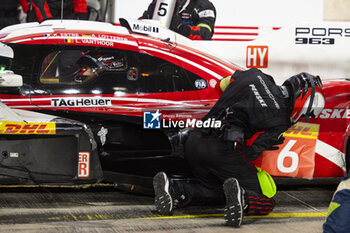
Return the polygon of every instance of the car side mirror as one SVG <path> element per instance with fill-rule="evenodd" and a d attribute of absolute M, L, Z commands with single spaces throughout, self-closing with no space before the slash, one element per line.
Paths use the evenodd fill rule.
<path fill-rule="evenodd" d="M 1 72 L 0 75 L 0 87 L 19 87 L 23 85 L 23 79 L 21 75 L 13 74 L 14 73 Z"/>

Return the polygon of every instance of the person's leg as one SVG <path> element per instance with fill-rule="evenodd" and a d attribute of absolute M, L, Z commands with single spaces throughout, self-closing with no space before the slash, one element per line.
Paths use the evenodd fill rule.
<path fill-rule="evenodd" d="M 220 204 L 224 203 L 224 197 L 221 188 L 214 189 L 206 187 L 202 184 L 197 181 L 199 180 L 192 179 L 188 181 L 180 180 L 170 180 L 167 175 L 163 172 L 159 172 L 154 176 L 153 180 L 153 184 L 155 195 L 155 205 L 156 209 L 160 214 L 165 215 L 171 215 L 174 208 L 177 207 L 185 207 L 189 205 L 209 205 Z"/>
<path fill-rule="evenodd" d="M 230 143 L 222 141 L 221 139 L 210 135 L 204 135 L 200 133 L 191 134 L 186 145 L 186 152 L 185 156 L 195 177 L 206 187 L 215 187 L 215 189 L 222 189 L 222 186 L 225 180 L 232 177 L 236 178 L 244 189 L 254 191 L 261 194 L 261 190 L 257 174 L 257 169 L 248 156 L 247 156 L 237 148 L 235 148 Z"/>
<path fill-rule="evenodd" d="M 208 169 L 208 157 L 214 156 L 216 155 L 211 152 L 219 150 L 217 143 L 209 143 L 217 140 L 218 139 L 205 137 L 205 141 L 203 138 L 202 133 L 198 131 L 194 131 L 189 136 L 186 146 L 186 159 L 195 175 L 195 177 L 188 180 L 169 180 L 165 173 L 162 172 L 157 174 L 154 178 L 155 204 L 159 213 L 166 215 L 172 213 L 174 206 L 183 207 L 190 205 L 210 205 L 223 204 L 225 200 L 222 188 L 222 181 L 212 174 L 210 169 Z"/>
<path fill-rule="evenodd" d="M 216 205 L 225 203 L 224 192 L 223 194 L 222 185 L 224 180 L 217 176 L 215 171 L 220 169 L 222 161 L 217 162 L 216 158 L 220 153 L 224 153 L 228 152 L 223 147 L 221 140 L 213 136 L 204 134 L 200 130 L 196 130 L 191 132 L 187 140 L 185 148 L 185 158 L 194 176 L 194 178 L 187 181 L 174 181 L 174 187 L 181 198 L 179 203 L 184 206 L 192 204 L 197 205 Z"/>
<path fill-rule="evenodd" d="M 233 146 L 212 135 L 206 135 L 197 130 L 189 135 L 186 145 L 186 151 L 185 156 L 191 168 L 194 175 L 197 179 L 198 183 L 191 182 L 187 183 L 180 182 L 173 187 L 177 187 L 177 193 L 181 196 L 185 197 L 183 201 L 184 205 L 195 204 L 223 204 L 225 201 L 224 191 L 222 188 L 224 181 L 230 178 L 235 178 L 239 181 L 239 186 L 246 190 L 242 202 L 247 203 L 241 207 L 246 207 L 244 212 L 249 215 L 256 214 L 266 214 L 272 211 L 274 205 L 274 201 L 264 196 L 261 190 L 255 166 L 246 154 Z M 237 188 L 230 188 L 231 192 L 236 192 Z"/>
<path fill-rule="evenodd" d="M 223 187 L 225 195 L 226 201 L 224 212 L 224 218 L 227 224 L 238 228 L 242 224 L 243 216 L 260 215 L 266 215 L 270 213 L 273 209 L 275 205 L 275 201 L 271 198 L 268 198 L 262 194 L 249 190 L 244 190 L 240 185 L 236 178 L 228 178 L 224 183 Z"/>
<path fill-rule="evenodd" d="M 224 141 L 214 135 L 203 134 L 201 131 L 197 130 L 190 134 L 186 144 L 185 157 L 191 169 L 194 176 L 199 182 L 195 183 L 191 182 L 187 185 L 183 184 L 180 190 L 186 197 L 193 196 L 189 201 L 194 203 L 198 202 L 196 198 L 198 196 L 203 200 L 201 204 L 206 202 L 216 204 L 224 204 L 225 201 L 222 186 L 225 180 L 232 177 L 236 178 L 244 189 L 253 191 L 257 193 L 261 193 L 261 190 L 257 176 L 257 171 L 255 166 L 247 156 L 231 144 Z"/>
<path fill-rule="evenodd" d="M 263 195 L 257 175 L 257 169 L 250 159 L 243 150 L 236 148 L 229 144 L 224 142 L 220 139 L 213 137 L 200 134 L 197 134 L 197 140 L 194 140 L 193 145 L 188 148 L 186 156 L 193 171 L 193 173 L 205 187 L 217 187 L 214 189 L 217 196 L 221 195 L 225 190 L 225 194 L 232 192 L 234 193 L 230 196 L 226 195 L 226 206 L 231 206 L 232 202 L 236 205 L 236 203 L 246 203 L 241 206 L 244 210 L 242 213 L 239 206 L 228 211 L 233 213 L 232 218 L 228 220 L 229 225 L 239 226 L 243 217 L 240 217 L 240 213 L 247 215 L 265 215 L 271 212 L 275 204 L 274 200 Z M 226 189 L 222 190 L 222 185 L 228 178 L 236 178 L 238 184 L 244 191 L 242 192 L 231 183 Z M 241 200 L 236 197 L 232 198 L 238 191 L 243 193 Z M 220 188 L 216 186 L 220 184 Z"/>
<path fill-rule="evenodd" d="M 222 188 L 220 185 L 208 187 L 197 179 L 191 179 L 187 181 L 179 180 L 172 181 L 172 189 L 175 205 L 179 207 L 185 207 L 189 205 L 218 205 L 223 204 L 225 200 Z"/>

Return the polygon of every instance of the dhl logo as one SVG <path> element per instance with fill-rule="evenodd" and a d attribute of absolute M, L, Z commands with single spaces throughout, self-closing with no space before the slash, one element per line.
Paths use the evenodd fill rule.
<path fill-rule="evenodd" d="M 33 123 L 19 122 L 1 121 L 0 124 L 0 134 L 56 134 L 56 124 L 54 123 Z"/>
<path fill-rule="evenodd" d="M 318 138 L 319 130 L 319 125 L 317 124 L 313 124 L 301 122 L 298 122 L 287 130 L 283 135 L 283 136 L 288 137 L 307 138 L 312 139 L 316 139 Z"/>

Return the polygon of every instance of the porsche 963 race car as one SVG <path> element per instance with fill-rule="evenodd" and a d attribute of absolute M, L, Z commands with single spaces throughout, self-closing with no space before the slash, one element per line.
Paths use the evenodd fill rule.
<path fill-rule="evenodd" d="M 181 135 L 183 126 L 195 126 L 195 120 L 201 119 L 215 103 L 221 94 L 218 88 L 221 79 L 231 75 L 240 67 L 219 58 L 195 42 L 151 22 L 120 19 L 121 27 L 106 23 L 62 20 L 52 20 L 41 23 L 32 23 L 7 27 L 0 32 L 0 41 L 13 50 L 14 57 L 11 61 L 10 69 L 23 76 L 24 85 L 18 88 L 1 88 L 0 97 L 4 103 L 13 109 L 24 109 L 80 121 L 89 126 L 97 143 L 98 152 L 105 180 L 116 182 L 134 182 L 136 177 L 151 177 L 161 170 L 178 177 L 189 177 L 190 173 L 182 157 Z M 300 123 L 286 132 L 287 141 L 280 146 L 280 150 L 262 155 L 256 164 L 276 176 L 309 178 L 326 177 L 340 177 L 345 174 L 349 158 L 349 118 L 350 82 L 347 80 L 325 81 L 326 107 L 319 116 L 308 123 Z"/>

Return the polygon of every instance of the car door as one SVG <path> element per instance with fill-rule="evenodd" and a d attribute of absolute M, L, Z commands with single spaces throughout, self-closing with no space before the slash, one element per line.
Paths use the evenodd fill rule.
<path fill-rule="evenodd" d="M 186 70 L 181 66 L 177 58 L 171 53 L 171 47 L 161 44 L 157 44 L 158 48 L 143 46 L 146 42 L 139 42 L 141 46 L 138 65 L 141 72 L 139 90 L 139 97 L 137 105 L 141 106 L 145 109 L 152 111 L 160 110 L 162 113 L 162 118 L 176 120 L 185 119 L 194 117 L 192 115 L 201 104 L 196 93 L 195 80 L 201 78 Z"/>

